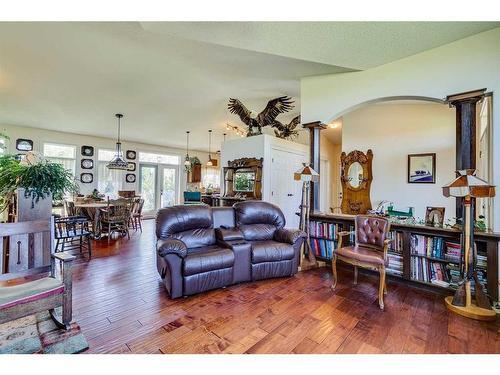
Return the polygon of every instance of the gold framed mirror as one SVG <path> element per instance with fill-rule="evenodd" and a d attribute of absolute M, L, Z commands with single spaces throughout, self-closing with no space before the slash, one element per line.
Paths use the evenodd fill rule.
<path fill-rule="evenodd" d="M 342 195 L 342 200 L 341 207 L 342 213 L 349 214 L 363 214 L 372 209 L 370 197 L 370 190 L 372 179 L 372 164 L 373 154 L 370 148 L 366 154 L 361 151 L 355 150 L 348 153 L 342 152 L 341 157 L 341 173 Z"/>

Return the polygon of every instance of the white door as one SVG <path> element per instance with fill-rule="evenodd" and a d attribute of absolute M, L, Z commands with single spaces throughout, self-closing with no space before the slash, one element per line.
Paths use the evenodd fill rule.
<path fill-rule="evenodd" d="M 141 197 L 145 200 L 143 208 L 143 212 L 146 214 L 154 214 L 160 208 L 175 205 L 178 201 L 178 166 L 174 166 L 158 164 L 141 163 L 139 167 L 139 188 Z"/>
<path fill-rule="evenodd" d="M 271 202 L 279 206 L 283 212 L 286 220 L 286 226 L 290 228 L 298 228 L 299 224 L 299 217 L 295 214 L 300 211 L 302 182 L 294 180 L 294 173 L 302 167 L 302 163 L 306 161 L 307 158 L 305 154 L 291 152 L 278 149 L 272 149 L 271 188 Z"/>

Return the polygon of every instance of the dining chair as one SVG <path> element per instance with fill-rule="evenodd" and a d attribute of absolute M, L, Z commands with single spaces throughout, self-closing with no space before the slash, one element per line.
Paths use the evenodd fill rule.
<path fill-rule="evenodd" d="M 65 214 L 68 217 L 72 216 L 76 216 L 76 212 L 75 203 L 72 201 L 70 201 L 65 199 L 64 198 L 63 203 Z"/>
<path fill-rule="evenodd" d="M 130 219 L 130 224 L 136 231 L 138 227 L 142 233 L 142 211 L 144 204 L 144 199 L 140 198 L 135 198 L 137 199 L 134 199 L 132 211 Z"/>
<path fill-rule="evenodd" d="M 84 249 L 88 250 L 89 260 L 92 254 L 91 245 L 91 239 L 92 233 L 90 229 L 91 223 L 86 217 L 78 216 L 69 216 L 67 217 L 56 217 L 54 221 L 55 229 L 55 241 L 56 239 L 55 251 L 60 252 L 78 248 L 82 254 Z"/>
<path fill-rule="evenodd" d="M 331 287 L 334 291 L 338 280 L 336 263 L 338 259 L 354 266 L 354 284 L 357 285 L 358 267 L 378 271 L 380 277 L 379 282 L 379 289 L 378 296 L 380 309 L 384 309 L 383 295 L 387 293 L 386 281 L 385 278 L 386 273 L 385 269 L 388 260 L 387 255 L 388 248 L 391 241 L 388 237 L 390 229 L 390 223 L 388 219 L 382 217 L 362 215 L 355 216 L 355 228 L 354 232 L 344 231 L 338 233 L 338 245 L 332 256 L 332 264 L 333 282 Z M 343 237 L 354 234 L 354 244 L 343 246 Z"/>
<path fill-rule="evenodd" d="M 133 201 L 132 199 L 127 199 L 121 198 L 113 200 L 108 198 L 107 207 L 100 209 L 101 215 L 100 214 L 101 228 L 108 235 L 108 244 L 113 232 L 117 232 L 122 233 L 122 237 L 126 235 L 130 240 L 129 223 L 131 218 Z"/>

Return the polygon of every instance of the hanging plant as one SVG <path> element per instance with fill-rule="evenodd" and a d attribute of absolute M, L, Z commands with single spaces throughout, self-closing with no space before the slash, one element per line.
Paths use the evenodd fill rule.
<path fill-rule="evenodd" d="M 32 209 L 39 200 L 51 195 L 54 200 L 60 200 L 65 193 L 74 193 L 78 191 L 78 187 L 72 174 L 69 170 L 65 169 L 62 165 L 45 160 L 33 153 L 27 153 L 25 162 L 21 162 L 15 159 L 15 156 L 11 155 L 0 156 L 0 212 L 4 211 L 8 206 L 19 188 L 23 188 L 25 198 L 32 198 Z"/>

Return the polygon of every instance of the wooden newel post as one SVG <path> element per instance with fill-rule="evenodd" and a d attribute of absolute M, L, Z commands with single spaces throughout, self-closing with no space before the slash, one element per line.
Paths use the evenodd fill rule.
<path fill-rule="evenodd" d="M 485 89 L 481 89 L 472 91 L 446 96 L 446 101 L 450 106 L 456 107 L 456 170 L 472 169 L 476 169 L 476 104 L 484 98 Z M 456 199 L 456 217 L 461 217 L 463 201 L 460 199 Z"/>
<path fill-rule="evenodd" d="M 303 128 L 309 129 L 310 133 L 310 164 L 313 169 L 319 174 L 321 179 L 320 164 L 320 131 L 326 128 L 327 126 L 319 121 L 303 124 Z M 320 186 L 319 182 L 311 182 L 310 191 L 310 205 L 313 211 L 319 211 L 320 207 Z"/>

